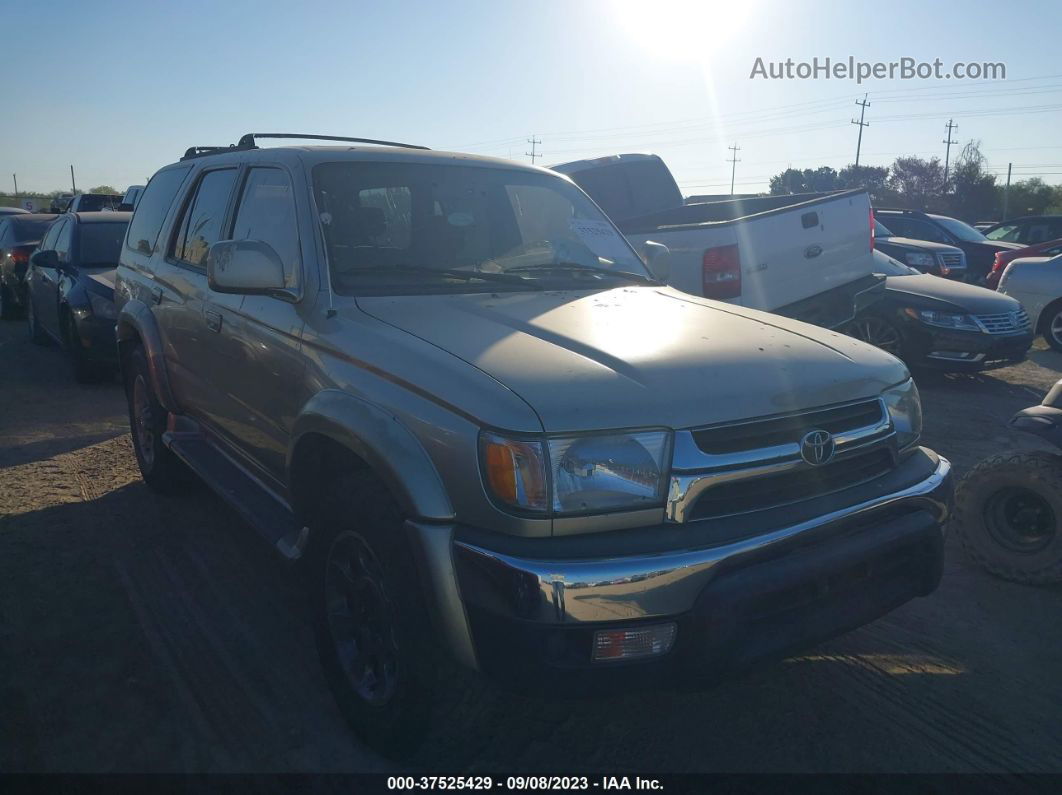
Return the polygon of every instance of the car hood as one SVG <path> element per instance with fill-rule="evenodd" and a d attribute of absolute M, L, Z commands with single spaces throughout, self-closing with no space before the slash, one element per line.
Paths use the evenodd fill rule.
<path fill-rule="evenodd" d="M 902 303 L 905 296 L 912 296 L 949 304 L 960 311 L 971 314 L 998 314 L 1020 310 L 1020 304 L 1015 300 L 992 290 L 927 274 L 902 276 L 889 276 L 886 280 L 886 287 L 889 297 Z"/>
<path fill-rule="evenodd" d="M 358 305 L 364 312 L 435 345 L 485 372 L 520 396 L 538 415 L 546 431 L 571 431 L 654 426 L 686 427 L 751 418 L 873 396 L 908 377 L 905 366 L 896 358 L 844 335 L 777 316 L 694 297 L 669 288 L 633 286 L 597 292 L 534 292 L 358 298 Z M 437 393 L 444 393 L 446 384 L 433 385 Z"/>
<path fill-rule="evenodd" d="M 928 241 L 919 240 L 895 236 L 888 236 L 875 239 L 885 245 L 892 245 L 913 250 L 922 250 L 938 252 L 944 252 L 961 253 L 961 249 L 951 245 Z"/>

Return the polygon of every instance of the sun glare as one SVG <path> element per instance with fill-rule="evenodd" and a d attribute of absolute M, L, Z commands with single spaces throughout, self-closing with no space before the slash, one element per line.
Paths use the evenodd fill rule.
<path fill-rule="evenodd" d="M 727 49 L 743 30 L 757 8 L 756 0 L 629 0 L 617 0 L 612 4 L 619 22 L 637 42 L 656 57 L 703 62 L 711 59 L 713 54 Z"/>

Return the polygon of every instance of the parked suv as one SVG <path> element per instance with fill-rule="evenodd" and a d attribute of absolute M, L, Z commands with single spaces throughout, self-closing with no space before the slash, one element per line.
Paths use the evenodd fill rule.
<path fill-rule="evenodd" d="M 874 245 L 875 249 L 921 272 L 958 280 L 964 279 L 966 274 L 966 263 L 964 251 L 956 247 L 924 240 L 917 240 L 896 235 L 879 221 L 874 221 Z"/>
<path fill-rule="evenodd" d="M 1018 244 L 987 239 L 982 233 L 960 220 L 941 215 L 909 210 L 881 208 L 875 210 L 875 217 L 896 235 L 906 238 L 955 246 L 964 252 L 967 270 L 965 281 L 983 285 L 986 275 L 990 272 L 996 252 L 1020 248 Z M 885 250 L 888 255 L 896 256 L 892 252 Z"/>
<path fill-rule="evenodd" d="M 434 704 L 458 687 L 460 666 L 547 691 L 707 680 L 869 622 L 909 599 L 931 593 L 939 583 L 951 483 L 949 462 L 919 444 L 921 413 L 916 387 L 901 361 L 864 343 L 793 320 L 681 293 L 660 283 L 597 206 L 565 176 L 503 160 L 346 138 L 343 147 L 258 147 L 250 134 L 232 148 L 197 148 L 153 176 L 132 218 L 117 274 L 118 336 L 136 459 L 149 486 L 173 492 L 192 471 L 230 502 L 281 556 L 297 562 L 308 585 L 322 666 L 343 712 L 363 738 L 381 748 L 407 747 L 424 728 Z M 656 249 L 654 264 L 663 271 L 666 252 Z"/>

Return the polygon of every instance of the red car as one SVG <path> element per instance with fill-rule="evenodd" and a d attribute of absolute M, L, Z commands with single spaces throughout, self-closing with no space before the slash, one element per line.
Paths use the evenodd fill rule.
<path fill-rule="evenodd" d="M 995 254 L 994 262 L 991 270 L 986 277 L 985 287 L 993 290 L 997 289 L 1000 279 L 1008 264 L 1015 259 L 1027 257 L 1040 256 L 1052 257 L 1062 253 L 1062 237 L 1015 250 L 1001 251 Z"/>

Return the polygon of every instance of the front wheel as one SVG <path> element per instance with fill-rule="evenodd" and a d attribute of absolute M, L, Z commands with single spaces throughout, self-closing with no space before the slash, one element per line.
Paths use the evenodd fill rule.
<path fill-rule="evenodd" d="M 26 318 L 28 335 L 32 343 L 38 345 L 45 345 L 49 340 L 41 328 L 37 319 L 32 298 L 30 296 L 26 306 Z"/>
<path fill-rule="evenodd" d="M 1004 579 L 1027 584 L 1047 584 L 1062 581 L 1062 458 L 1044 452 L 993 456 L 983 461 L 967 474 L 956 491 L 956 506 L 953 524 L 967 554 L 989 572 Z"/>
<path fill-rule="evenodd" d="M 1043 335 L 1046 342 L 1056 351 L 1062 351 L 1062 303 L 1048 309 L 1043 322 Z"/>
<path fill-rule="evenodd" d="M 443 691 L 454 691 L 461 678 L 444 674 L 451 666 L 439 652 L 428 615 L 417 566 L 406 539 L 401 514 L 381 483 L 366 473 L 351 473 L 337 477 L 326 488 L 313 520 L 310 546 L 304 564 L 321 664 L 339 707 L 350 725 L 365 743 L 391 756 L 406 756 L 420 745 Z"/>
<path fill-rule="evenodd" d="M 895 356 L 901 356 L 903 339 L 900 331 L 891 321 L 879 315 L 873 314 L 868 314 L 854 320 L 845 330 L 848 335 L 877 347 Z"/>

